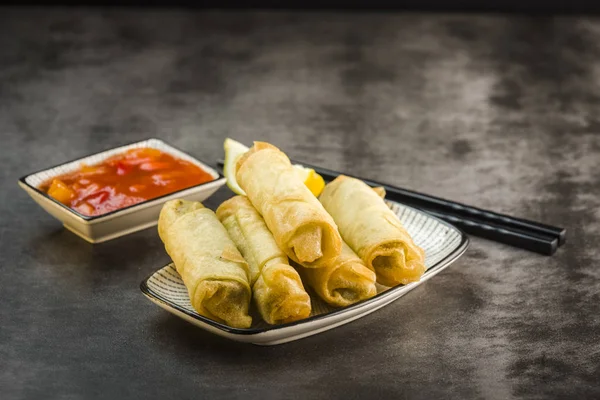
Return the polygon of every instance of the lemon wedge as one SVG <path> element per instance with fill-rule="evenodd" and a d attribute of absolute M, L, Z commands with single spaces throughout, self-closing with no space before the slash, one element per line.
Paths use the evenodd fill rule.
<path fill-rule="evenodd" d="M 230 138 L 226 138 L 224 145 L 225 157 L 223 171 L 225 177 L 227 181 L 227 186 L 235 193 L 239 195 L 247 195 L 237 182 L 235 174 L 236 168 L 236 164 L 240 157 L 250 149 L 243 144 Z"/>
<path fill-rule="evenodd" d="M 224 143 L 225 157 L 223 172 L 227 182 L 227 186 L 235 193 L 239 195 L 247 195 L 237 182 L 235 174 L 236 164 L 240 157 L 250 149 L 243 144 L 230 138 L 227 138 Z M 312 169 L 298 164 L 293 165 L 295 171 L 308 188 L 315 196 L 319 196 L 325 185 L 324 179 Z"/>
<path fill-rule="evenodd" d="M 308 168 L 298 164 L 294 164 L 293 166 L 299 176 L 308 188 L 317 198 L 324 188 L 325 184 L 324 180 L 321 175 L 320 175 L 310 168 Z"/>

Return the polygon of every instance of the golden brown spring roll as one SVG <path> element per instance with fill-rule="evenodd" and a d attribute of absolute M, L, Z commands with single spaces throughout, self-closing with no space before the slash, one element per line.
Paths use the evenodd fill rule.
<path fill-rule="evenodd" d="M 253 206 L 246 196 L 236 196 L 222 203 L 216 211 L 217 216 L 224 226 L 250 267 L 250 282 L 252 286 L 254 300 L 261 315 L 268 324 L 279 324 L 307 318 L 311 311 L 311 303 L 309 295 L 305 291 L 300 277 L 295 269 L 289 265 L 287 256 L 280 250 L 262 218 Z"/>
<path fill-rule="evenodd" d="M 360 180 L 344 176 L 340 176 L 325 187 L 319 199 L 325 208 L 333 217 L 343 238 L 350 247 L 358 254 L 368 267 L 374 269 L 377 275 L 377 282 L 383 285 L 390 286 L 418 281 L 425 271 L 423 250 L 414 243 L 394 212 L 390 210 L 378 193 Z"/>
<path fill-rule="evenodd" d="M 198 313 L 209 318 L 236 328 L 249 328 L 252 320 L 248 313 L 251 291 L 249 280 L 249 267 L 217 218 L 214 212 L 204 207 L 201 203 L 182 200 L 172 200 L 165 203 L 160 213 L 158 225 L 159 236 L 165 245 L 166 250 L 172 259 L 188 290 L 191 304 Z"/>
<path fill-rule="evenodd" d="M 341 251 L 342 241 L 335 222 L 298 176 L 291 164 L 289 158 L 276 147 L 264 142 L 255 142 L 254 146 L 238 160 L 236 170 L 237 181 L 253 205 L 262 216 L 280 248 L 293 260 L 309 268 L 318 268 L 337 258 Z"/>
<path fill-rule="evenodd" d="M 298 269 L 305 282 L 314 289 L 321 298 L 328 303 L 334 306 L 346 306 L 374 296 L 378 292 L 375 285 L 376 275 L 373 271 L 366 267 L 364 263 L 350 248 L 347 244 L 343 243 L 341 253 L 337 260 L 328 266 L 321 268 L 304 268 L 299 265 Z"/>

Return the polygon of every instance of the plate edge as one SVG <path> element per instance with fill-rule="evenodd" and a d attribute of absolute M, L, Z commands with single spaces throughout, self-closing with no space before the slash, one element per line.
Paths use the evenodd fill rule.
<path fill-rule="evenodd" d="M 317 315 L 306 319 L 285 324 L 273 326 L 261 329 L 254 329 L 250 328 L 246 329 L 234 328 L 219 323 L 203 316 L 192 314 L 187 310 L 177 305 L 170 302 L 151 290 L 148 286 L 147 282 L 154 274 L 172 264 L 172 261 L 147 276 L 140 284 L 140 289 L 146 297 L 151 297 L 186 315 L 196 320 L 209 325 L 231 335 L 242 336 L 247 338 L 286 328 L 290 328 L 298 325 L 317 321 L 321 319 L 367 306 L 372 299 L 392 296 L 398 290 L 405 288 L 407 286 L 399 286 L 392 288 L 373 297 L 351 305 L 336 310 L 329 313 Z M 461 236 L 461 242 L 454 251 L 429 269 L 432 274 L 419 284 L 424 282 L 443 270 L 454 262 L 464 254 L 470 245 L 469 237 L 459 229 L 445 221 L 439 220 L 457 231 Z M 426 213 L 422 210 L 414 209 L 419 212 Z M 428 214 L 427 213 L 428 217 L 438 219 Z M 407 293 L 415 289 L 411 288 Z"/>

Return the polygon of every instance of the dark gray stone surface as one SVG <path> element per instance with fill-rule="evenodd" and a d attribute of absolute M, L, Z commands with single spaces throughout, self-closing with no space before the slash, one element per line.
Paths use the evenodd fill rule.
<path fill-rule="evenodd" d="M 0 361 L 0 395 L 3 399 L 320 398 L 509 398 L 600 398 L 600 291 L 598 262 L 600 235 L 600 20 L 588 18 L 531 18 L 514 16 L 318 13 L 198 13 L 178 11 L 1 9 L 0 14 Z M 273 142 L 297 159 L 483 207 L 569 228 L 568 243 L 550 258 L 475 238 L 467 254 L 446 271 L 388 307 L 346 326 L 298 342 L 269 348 L 234 343 L 215 337 L 166 313 L 146 300 L 137 288 L 140 280 L 169 261 L 153 228 L 100 245 L 89 245 L 65 230 L 16 186 L 16 179 L 28 172 L 122 144 L 150 137 L 159 137 L 211 163 L 222 156 L 222 141 L 229 136 L 249 143 L 256 138 Z M 223 189 L 207 203 L 213 207 L 230 194 Z"/>

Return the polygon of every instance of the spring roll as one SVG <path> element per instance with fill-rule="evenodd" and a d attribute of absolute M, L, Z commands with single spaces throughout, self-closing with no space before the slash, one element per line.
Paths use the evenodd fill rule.
<path fill-rule="evenodd" d="M 304 268 L 299 265 L 298 269 L 305 282 L 314 289 L 319 296 L 330 305 L 343 307 L 374 296 L 378 292 L 375 285 L 376 275 L 373 271 L 366 267 L 364 263 L 352 250 L 348 245 L 343 242 L 342 247 L 342 252 L 336 261 L 325 267 L 321 268 Z"/>
<path fill-rule="evenodd" d="M 325 187 L 319 199 L 325 208 L 333 217 L 344 240 L 353 249 L 369 268 L 374 270 L 377 275 L 377 282 L 386 286 L 392 286 L 418 281 L 425 271 L 424 260 L 425 256 L 423 250 L 417 246 L 402 225 L 395 213 L 391 211 L 377 192 L 360 180 L 344 176 L 340 176 Z"/>
<path fill-rule="evenodd" d="M 251 297 L 251 289 L 249 281 L 249 267 L 213 211 L 206 208 L 200 203 L 182 200 L 172 200 L 165 203 L 160 213 L 158 225 L 159 235 L 175 265 L 189 293 L 191 304 L 198 313 L 206 317 L 236 328 L 249 328 L 253 319 L 247 314 Z"/>
<path fill-rule="evenodd" d="M 272 233 L 279 247 L 293 260 L 309 268 L 318 268 L 335 260 L 341 252 L 342 241 L 335 222 L 298 176 L 291 164 L 289 158 L 276 147 L 264 142 L 255 142 L 253 147 L 238 160 L 236 168 L 236 178 L 239 185 L 246 193 L 250 201 L 264 219 L 267 226 Z"/>
<path fill-rule="evenodd" d="M 252 287 L 254 301 L 263 319 L 270 324 L 279 324 L 307 318 L 311 311 L 311 301 L 303 286 L 301 279 L 296 270 L 289 265 L 288 258 L 278 246 L 263 219 L 253 206 L 246 196 L 236 196 L 222 203 L 216 211 L 216 215 L 225 227 L 250 267 L 250 283 Z"/>

